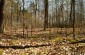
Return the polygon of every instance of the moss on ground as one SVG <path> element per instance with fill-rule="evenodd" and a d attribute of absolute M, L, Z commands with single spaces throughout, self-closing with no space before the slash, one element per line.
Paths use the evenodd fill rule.
<path fill-rule="evenodd" d="M 4 54 L 3 53 L 3 50 L 1 48 L 0 50 L 0 55 Z"/>
<path fill-rule="evenodd" d="M 57 37 L 55 38 L 50 40 L 50 42 L 54 43 L 59 42 L 61 42 L 65 39 L 62 37 Z"/>

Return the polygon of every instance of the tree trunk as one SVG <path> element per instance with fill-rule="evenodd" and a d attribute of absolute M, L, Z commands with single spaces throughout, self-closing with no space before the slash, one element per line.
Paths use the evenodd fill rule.
<path fill-rule="evenodd" d="M 44 0 L 45 6 L 45 13 L 44 24 L 44 29 L 45 31 L 47 27 L 48 29 L 48 0 Z"/>
<path fill-rule="evenodd" d="M 72 23 L 73 33 L 73 37 L 75 40 L 75 0 L 71 0 L 71 10 L 70 19 L 72 19 L 71 21 Z"/>
<path fill-rule="evenodd" d="M 75 40 L 75 0 L 71 0 L 73 1 L 73 36 Z"/>
<path fill-rule="evenodd" d="M 3 18 L 4 20 L 3 15 L 3 10 L 4 4 L 4 0 L 0 0 L 0 33 L 3 33 L 3 24 L 2 26 L 3 22 Z"/>

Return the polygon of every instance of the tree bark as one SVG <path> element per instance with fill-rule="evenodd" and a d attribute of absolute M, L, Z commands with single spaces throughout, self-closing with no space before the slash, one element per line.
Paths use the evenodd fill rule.
<path fill-rule="evenodd" d="M 73 37 L 75 40 L 75 0 L 71 0 L 71 9 L 70 18 L 72 23 L 73 33 Z"/>
<path fill-rule="evenodd" d="M 0 0 L 0 33 L 3 33 L 3 21 L 4 17 L 3 19 L 3 14 L 4 2 L 5 4 L 4 0 Z"/>
<path fill-rule="evenodd" d="M 45 13 L 44 24 L 44 29 L 45 31 L 47 27 L 48 29 L 48 0 L 44 0 L 45 6 Z"/>
<path fill-rule="evenodd" d="M 71 0 L 73 1 L 73 36 L 75 40 L 75 0 Z"/>

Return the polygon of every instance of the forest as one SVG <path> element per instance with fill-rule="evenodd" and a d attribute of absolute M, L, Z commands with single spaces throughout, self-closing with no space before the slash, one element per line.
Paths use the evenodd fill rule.
<path fill-rule="evenodd" d="M 85 0 L 0 0 L 0 55 L 85 55 L 85 22 Z"/>

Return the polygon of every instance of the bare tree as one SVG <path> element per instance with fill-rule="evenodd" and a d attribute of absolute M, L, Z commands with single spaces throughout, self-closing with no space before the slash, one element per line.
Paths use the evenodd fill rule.
<path fill-rule="evenodd" d="M 45 13 L 44 24 L 44 29 L 45 31 L 48 26 L 48 0 L 44 0 L 45 8 Z"/>
<path fill-rule="evenodd" d="M 3 24 L 3 18 L 4 20 L 3 15 L 3 10 L 5 1 L 4 0 L 0 0 L 0 33 L 3 33 L 3 26 L 2 28 Z"/>
<path fill-rule="evenodd" d="M 22 0 L 23 6 L 23 38 L 24 36 L 24 31 L 25 33 L 24 28 L 25 24 L 24 23 L 24 15 L 25 7 L 24 9 L 25 4 L 24 0 Z"/>
<path fill-rule="evenodd" d="M 71 6 L 70 17 L 72 23 L 73 31 L 73 36 L 75 40 L 75 0 L 71 0 Z"/>

